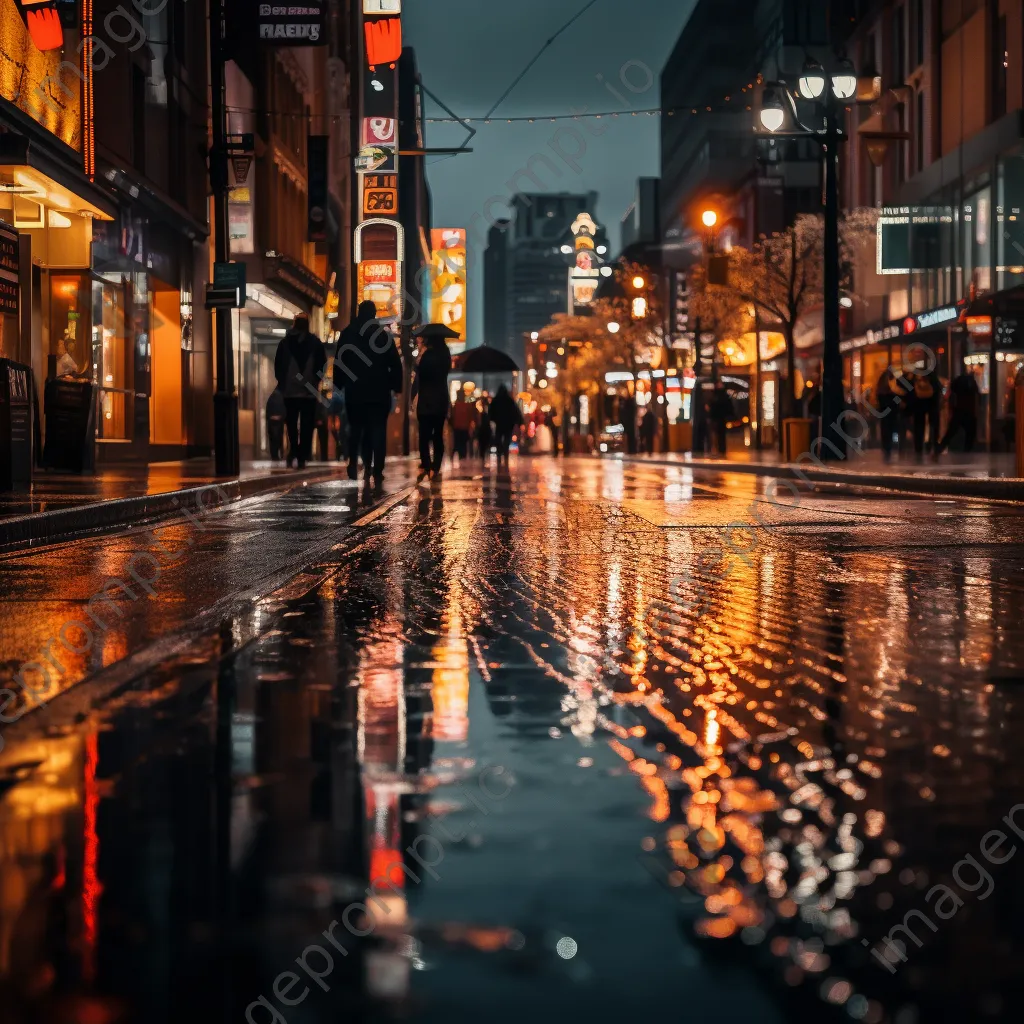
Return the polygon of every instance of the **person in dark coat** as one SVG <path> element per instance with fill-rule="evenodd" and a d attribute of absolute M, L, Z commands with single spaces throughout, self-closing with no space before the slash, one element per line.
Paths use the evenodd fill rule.
<path fill-rule="evenodd" d="M 734 413 L 732 402 L 725 388 L 717 386 L 713 392 L 709 407 L 709 414 L 714 436 L 717 453 L 722 456 L 726 455 L 727 441 L 727 426 Z"/>
<path fill-rule="evenodd" d="M 280 461 L 283 455 L 283 450 L 285 427 L 287 416 L 287 409 L 283 393 L 278 386 L 269 396 L 266 406 L 266 421 L 270 456 L 273 461 Z"/>
<path fill-rule="evenodd" d="M 440 475 L 444 451 L 444 428 L 450 406 L 448 378 L 452 370 L 452 359 L 450 351 L 443 336 L 435 333 L 423 334 L 424 349 L 417 365 L 413 393 L 417 400 L 417 416 L 419 431 L 420 465 L 418 480 L 423 480 L 428 474 L 432 480 Z"/>
<path fill-rule="evenodd" d="M 941 439 L 935 453 L 937 457 L 947 448 L 951 440 L 962 430 L 964 435 L 964 452 L 972 452 L 977 434 L 977 414 L 980 391 L 974 374 L 965 370 L 951 381 L 949 399 L 951 410 L 951 415 L 945 434 Z"/>
<path fill-rule="evenodd" d="M 300 469 L 305 467 L 311 452 L 315 415 L 326 358 L 323 342 L 309 331 L 309 318 L 304 314 L 299 314 L 278 347 L 275 359 L 275 375 L 285 402 L 289 449 L 287 464 L 290 468 L 296 459 Z"/>
<path fill-rule="evenodd" d="M 505 385 L 501 385 L 489 405 L 488 416 L 494 426 L 499 468 L 503 463 L 508 468 L 510 459 L 509 450 L 514 430 L 523 423 L 521 410 L 512 397 Z"/>
<path fill-rule="evenodd" d="M 652 408 L 649 405 L 641 418 L 639 431 L 641 452 L 648 454 L 653 454 L 655 446 L 655 439 L 657 428 L 657 418 Z"/>
<path fill-rule="evenodd" d="M 910 401 L 913 420 L 912 429 L 916 456 L 922 459 L 925 449 L 925 430 L 928 425 L 928 443 L 933 453 L 938 452 L 940 409 L 940 402 L 942 391 L 942 384 L 934 367 L 929 373 L 913 373 L 911 381 L 913 389 Z"/>
<path fill-rule="evenodd" d="M 364 480 L 369 481 L 372 476 L 378 485 L 383 481 L 387 436 L 387 422 L 392 406 L 392 394 L 402 393 L 403 385 L 402 363 L 393 337 L 376 318 L 376 306 L 371 300 L 359 304 L 355 319 L 341 332 L 334 363 L 334 387 L 344 389 L 344 400 L 349 422 L 349 450 L 348 477 L 357 480 L 358 460 L 362 455 Z"/>
<path fill-rule="evenodd" d="M 489 400 L 485 395 L 480 404 L 480 417 L 477 432 L 477 439 L 479 455 L 486 463 L 488 459 L 493 441 L 493 436 L 489 412 Z"/>

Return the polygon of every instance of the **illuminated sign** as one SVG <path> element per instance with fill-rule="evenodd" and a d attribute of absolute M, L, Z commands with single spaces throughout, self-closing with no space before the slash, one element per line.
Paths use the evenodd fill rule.
<path fill-rule="evenodd" d="M 362 100 L 364 117 L 377 118 L 393 119 L 396 115 L 396 72 L 388 69 L 380 70 L 367 69 L 364 73 Z"/>
<path fill-rule="evenodd" d="M 260 3 L 258 7 L 258 33 L 261 41 L 278 45 L 303 46 L 326 44 L 324 28 L 326 9 L 326 0 L 308 0 L 305 4 Z"/>
<path fill-rule="evenodd" d="M 368 66 L 372 69 L 379 65 L 394 65 L 401 55 L 402 43 L 401 19 L 397 17 L 384 17 L 365 20 L 364 25 L 366 52 Z"/>
<path fill-rule="evenodd" d="M 460 228 L 443 228 L 431 230 L 432 266 L 432 290 L 430 316 L 432 322 L 444 324 L 460 335 L 461 342 L 449 344 L 454 354 L 465 349 L 467 323 L 467 232 Z"/>
<path fill-rule="evenodd" d="M 906 318 L 902 321 L 902 334 L 907 335 L 919 330 L 923 330 L 959 318 L 959 306 L 953 305 Z"/>
<path fill-rule="evenodd" d="M 385 322 L 398 319 L 401 314 L 401 267 L 398 261 L 375 260 L 360 262 L 358 266 L 358 289 L 360 301 L 372 301 L 375 305 L 378 319 Z"/>
<path fill-rule="evenodd" d="M 363 174 L 363 199 L 362 210 L 365 215 L 397 215 L 397 174 Z"/>
<path fill-rule="evenodd" d="M 396 143 L 397 131 L 397 122 L 395 118 L 375 117 L 364 117 L 362 123 L 361 146 L 377 146 L 394 147 Z"/>
<path fill-rule="evenodd" d="M 22 19 L 36 48 L 41 52 L 57 49 L 63 46 L 64 38 L 56 0 L 16 0 Z"/>
<path fill-rule="evenodd" d="M 50 0 L 35 4 L 24 0 L 0 0 L 0 97 L 10 102 L 71 148 L 82 151 L 82 100 L 83 82 L 91 80 L 88 70 L 83 70 L 78 50 L 78 30 L 62 28 L 58 12 L 60 5 Z"/>
<path fill-rule="evenodd" d="M 363 0 L 363 13 L 368 15 L 387 14 L 401 14 L 401 0 Z"/>
<path fill-rule="evenodd" d="M 569 284 L 572 310 L 591 305 L 594 299 L 599 281 L 601 260 L 596 251 L 595 238 L 598 228 L 590 214 L 581 212 L 570 227 L 574 238 L 573 245 L 563 247 L 563 251 L 571 255 L 573 263 L 569 276 Z"/>

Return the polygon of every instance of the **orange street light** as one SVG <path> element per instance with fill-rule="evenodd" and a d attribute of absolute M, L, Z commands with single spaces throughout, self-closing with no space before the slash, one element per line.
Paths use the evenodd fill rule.
<path fill-rule="evenodd" d="M 633 278 L 632 284 L 635 289 L 640 290 L 644 288 L 646 283 L 643 276 L 638 275 Z"/>
<path fill-rule="evenodd" d="M 717 212 L 711 209 L 708 209 L 703 211 L 701 218 L 703 225 L 707 228 L 712 228 L 716 225 L 718 218 Z"/>

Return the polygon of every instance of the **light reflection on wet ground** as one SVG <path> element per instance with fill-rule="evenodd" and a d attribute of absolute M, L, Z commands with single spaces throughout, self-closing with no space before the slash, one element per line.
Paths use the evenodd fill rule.
<path fill-rule="evenodd" d="M 0 812 L 0 1020 L 239 1020 L 261 994 L 286 1021 L 394 1016 L 416 1022 L 661 1014 L 720 1020 L 984 1021 L 1009 1019 L 1021 978 L 1020 870 L 991 867 L 992 896 L 955 865 L 980 848 L 1000 820 L 1021 800 L 1021 571 L 1024 525 L 1013 507 L 846 494 L 764 502 L 757 478 L 592 462 L 522 461 L 511 477 L 449 477 L 317 557 L 299 576 L 92 708 L 87 685 L 5 734 Z M 345 919 L 369 934 L 338 955 L 329 977 L 294 1008 L 274 997 L 273 980 L 358 899 L 367 905 Z M 944 882 L 962 905 L 934 931 L 911 917 L 922 946 L 881 941 Z M 211 556 L 235 546 L 244 527 L 248 547 L 287 521 L 270 513 L 265 523 L 236 524 L 211 541 Z"/>

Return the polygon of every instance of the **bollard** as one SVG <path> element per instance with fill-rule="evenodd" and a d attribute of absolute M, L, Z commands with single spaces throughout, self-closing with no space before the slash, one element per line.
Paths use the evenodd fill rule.
<path fill-rule="evenodd" d="M 1015 379 L 1015 431 L 1016 477 L 1024 477 L 1024 361 L 1020 362 Z"/>

